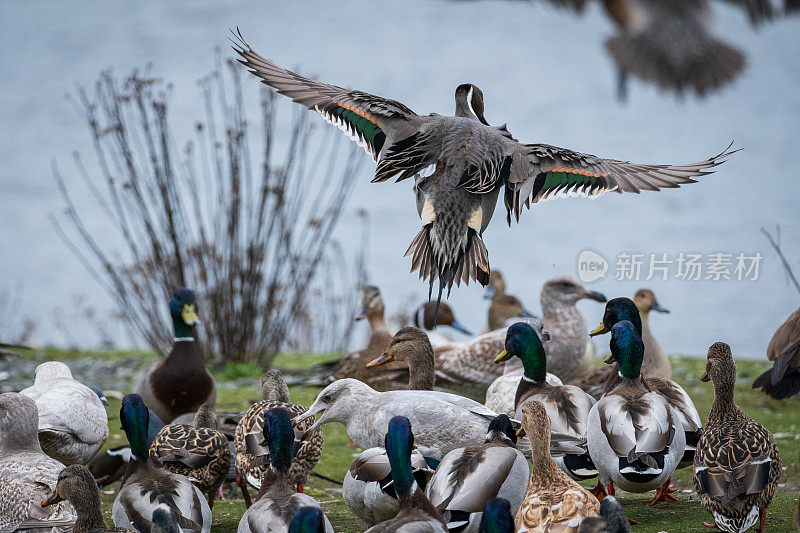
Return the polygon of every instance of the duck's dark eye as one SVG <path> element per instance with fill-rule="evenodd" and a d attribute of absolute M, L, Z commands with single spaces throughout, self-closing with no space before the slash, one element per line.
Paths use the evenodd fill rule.
<path fill-rule="evenodd" d="M 323 402 L 328 403 L 331 401 L 332 397 L 332 395 L 330 394 L 325 394 L 321 399 Z"/>

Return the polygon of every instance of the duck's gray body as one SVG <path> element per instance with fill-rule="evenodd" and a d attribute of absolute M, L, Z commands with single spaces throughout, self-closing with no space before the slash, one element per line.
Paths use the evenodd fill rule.
<path fill-rule="evenodd" d="M 313 497 L 300 493 L 295 493 L 277 500 L 265 495 L 255 502 L 245 512 L 239 522 L 237 533 L 287 533 L 293 518 L 300 508 L 308 506 L 319 508 L 319 504 Z M 333 528 L 327 517 L 324 517 L 325 533 L 334 533 Z"/>
<path fill-rule="evenodd" d="M 522 144 L 513 139 L 505 127 L 492 127 L 485 121 L 483 95 L 475 85 L 463 84 L 457 87 L 455 116 L 419 115 L 398 101 L 315 81 L 277 66 L 255 52 L 238 34 L 234 48 L 241 57 L 240 61 L 265 83 L 298 103 L 321 114 L 365 149 L 378 164 L 373 181 L 380 182 L 396 177 L 398 181 L 414 177 L 418 212 L 424 226 L 407 251 L 412 257 L 412 271 L 419 270 L 421 279 L 439 280 L 439 290 L 474 279 L 486 286 L 489 276 L 488 254 L 480 236 L 490 222 L 500 189 L 504 187 L 504 199 L 508 222 L 519 217 L 523 207 L 552 198 L 581 195 L 595 197 L 609 191 L 632 192 L 677 187 L 707 173 L 706 169 L 719 165 L 731 152 L 727 151 L 699 163 L 679 166 L 659 165 L 637 165 L 622 161 L 602 158 L 544 144 Z"/>

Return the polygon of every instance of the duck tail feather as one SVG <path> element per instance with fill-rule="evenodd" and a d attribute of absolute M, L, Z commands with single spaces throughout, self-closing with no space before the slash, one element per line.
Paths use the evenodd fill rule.
<path fill-rule="evenodd" d="M 606 40 L 606 47 L 613 59 L 621 76 L 632 74 L 646 82 L 653 83 L 663 89 L 682 93 L 686 90 L 692 90 L 701 96 L 731 82 L 745 67 L 745 57 L 740 51 L 716 39 L 707 32 L 689 25 L 679 30 L 660 24 L 653 24 L 647 29 L 637 34 L 627 33 L 618 34 Z"/>

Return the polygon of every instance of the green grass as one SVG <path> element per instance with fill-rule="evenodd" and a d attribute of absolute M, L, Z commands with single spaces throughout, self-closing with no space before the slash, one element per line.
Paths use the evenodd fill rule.
<path fill-rule="evenodd" d="M 784 401 L 775 401 L 750 388 L 753 379 L 769 365 L 761 361 L 737 361 L 738 373 L 736 393 L 737 403 L 750 415 L 761 422 L 776 435 L 785 469 L 780 488 L 768 511 L 767 532 L 783 533 L 794 530 L 793 519 L 800 482 L 800 398 Z M 709 531 L 701 523 L 710 520 L 710 516 L 702 507 L 693 493 L 687 493 L 691 488 L 691 469 L 677 471 L 673 478 L 679 502 L 650 506 L 647 501 L 653 494 L 636 495 L 618 491 L 617 495 L 623 505 L 628 516 L 642 523 L 634 528 L 635 533 L 670 531 L 680 532 Z M 358 449 L 350 446 L 343 426 L 336 424 L 324 425 L 325 450 L 315 471 L 341 481 Z M 336 485 L 311 477 L 306 491 L 319 500 L 337 532 L 362 532 L 366 527 L 348 509 L 342 500 Z M 685 388 L 695 403 L 702 420 L 706 418 L 713 400 L 713 389 L 711 383 L 701 383 L 698 378 L 704 371 L 705 359 L 673 358 L 674 379 Z M 251 385 L 220 386 L 218 390 L 218 410 L 245 410 L 260 394 L 254 378 Z M 241 500 L 216 502 L 214 508 L 214 521 L 220 524 L 213 530 L 226 533 L 235 531 L 245 506 Z M 330 359 L 329 355 L 292 355 L 278 356 L 274 365 L 285 368 L 300 368 Z M 111 432 L 107 447 L 124 442 L 125 437 L 119 426 L 119 400 L 110 398 L 108 409 Z M 236 365 L 215 374 L 219 380 L 253 378 L 261 373 L 256 366 Z M 307 406 L 312 403 L 320 388 L 295 386 L 290 388 L 293 401 Z M 110 509 L 115 494 L 103 494 L 104 509 L 110 523 Z M 118 484 L 105 488 L 116 492 Z"/>

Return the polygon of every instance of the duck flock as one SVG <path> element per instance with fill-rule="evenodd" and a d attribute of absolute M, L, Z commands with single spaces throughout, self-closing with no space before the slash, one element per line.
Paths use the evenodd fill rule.
<path fill-rule="evenodd" d="M 134 393 L 123 396 L 119 417 L 128 442 L 100 453 L 110 433 L 103 392 L 74 380 L 67 365 L 53 360 L 37 367 L 33 385 L 17 393 L 0 393 L 0 533 L 16 531 L 183 531 L 210 532 L 213 506 L 226 487 L 241 491 L 247 508 L 239 520 L 238 533 L 335 531 L 316 500 L 303 490 L 325 450 L 321 425 L 339 422 L 360 452 L 343 479 L 343 497 L 349 509 L 375 532 L 628 532 L 631 524 L 614 492 L 653 493 L 651 504 L 674 501 L 670 480 L 677 469 L 692 468 L 695 493 L 712 518 L 709 524 L 727 532 L 742 532 L 757 524 L 761 532 L 781 473 L 781 459 L 773 434 L 738 408 L 734 399 L 736 368 L 730 347 L 720 341 L 708 348 L 706 372 L 699 380 L 712 382 L 715 400 L 704 424 L 688 393 L 672 379 L 670 361 L 649 330 L 650 312 L 666 312 L 650 289 L 610 300 L 566 275 L 546 280 L 541 290 L 542 317 L 533 316 L 507 289 L 501 273 L 491 269 L 483 238 L 502 188 L 508 223 L 518 219 L 523 208 L 551 198 L 674 188 L 695 181 L 728 158 L 730 150 L 691 165 L 638 165 L 546 145 L 518 143 L 506 128 L 487 124 L 481 90 L 468 83 L 456 88 L 456 116 L 418 115 L 399 102 L 311 80 L 272 64 L 239 39 L 235 46 L 249 70 L 274 89 L 324 116 L 365 148 L 378 164 L 374 181 L 412 178 L 422 228 L 406 252 L 431 291 L 438 280 L 438 297 L 418 307 L 412 325 L 391 333 L 384 319 L 384 305 L 378 287 L 363 287 L 362 308 L 372 332 L 366 348 L 316 368 L 315 382 L 324 386 L 310 407 L 292 403 L 282 374 L 272 369 L 261 378 L 262 398 L 243 413 L 215 411 L 216 391 L 194 334 L 199 312 L 193 290 L 177 289 L 169 303 L 175 336 L 169 357 L 148 369 Z M 800 391 L 800 309 L 777 332 L 768 353 L 776 365 L 754 383 L 775 398 L 788 397 Z M 469 334 L 442 297 L 444 290 L 475 280 L 489 287 L 490 305 L 486 331 L 465 342 L 451 342 L 441 332 L 446 326 Z M 584 298 L 606 304 L 601 324 L 591 331 L 575 304 Z M 121 480 L 112 508 L 113 529 L 104 521 L 98 488 Z M 608 335 L 610 354 L 600 368 L 594 368 L 595 348 L 589 336 Z M 444 389 L 465 384 L 486 390 L 485 404 Z M 577 481 L 597 480 L 591 491 Z"/>

